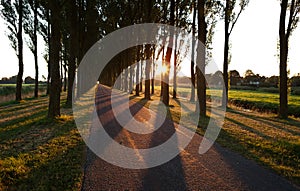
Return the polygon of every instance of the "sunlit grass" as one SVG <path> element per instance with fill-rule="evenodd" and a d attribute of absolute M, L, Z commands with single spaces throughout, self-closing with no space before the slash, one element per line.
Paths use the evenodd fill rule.
<path fill-rule="evenodd" d="M 276 114 L 268 113 L 260 113 L 255 111 L 245 110 L 232 106 L 227 110 L 224 124 L 217 140 L 221 145 L 240 153 L 246 157 L 266 166 L 291 180 L 297 184 L 300 184 L 300 118 L 291 118 L 287 120 L 277 118 Z M 180 106 L 177 101 L 170 97 L 170 104 L 174 107 L 169 107 L 170 113 L 167 117 L 178 123 L 181 117 L 180 110 Z M 211 113 L 208 107 L 208 117 L 200 119 L 199 124 L 200 128 L 196 131 L 203 136 L 210 117 L 215 118 L 215 114 Z M 137 97 L 132 95 L 131 99 L 148 107 L 151 102 L 143 99 L 143 95 Z M 263 98 L 261 97 L 255 98 L 255 96 L 247 93 L 242 94 L 239 91 L 231 93 L 231 96 L 238 95 L 240 99 L 244 94 L 247 100 L 247 96 L 253 100 Z M 194 103 L 189 103 L 189 101 L 184 99 L 179 100 L 192 108 L 191 111 L 194 111 Z M 151 97 L 152 100 L 160 100 L 159 91 L 156 91 L 157 94 Z M 276 99 L 276 95 L 271 94 L 264 95 L 273 101 Z M 259 93 L 257 95 L 263 96 L 263 94 Z M 219 94 L 220 90 L 215 93 Z M 296 101 L 299 98 L 295 97 Z M 195 127 L 188 127 L 189 128 L 197 128 Z"/>
<path fill-rule="evenodd" d="M 84 144 L 76 128 L 70 109 L 62 109 L 62 116 L 54 120 L 47 119 L 47 108 L 48 98 L 45 97 L 33 100 L 27 100 L 22 103 L 5 106 L 0 107 L 0 120 L 4 121 L 0 125 L 0 190 L 79 190 L 81 185 L 82 175 L 82 171 Z M 66 96 L 62 95 L 62 104 L 64 104 Z M 14 112 L 19 115 L 13 115 Z"/>

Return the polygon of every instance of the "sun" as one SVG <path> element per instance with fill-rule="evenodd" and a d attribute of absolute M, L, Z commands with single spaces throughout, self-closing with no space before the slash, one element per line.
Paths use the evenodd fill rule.
<path fill-rule="evenodd" d="M 165 65 L 158 65 L 157 72 L 159 74 L 165 74 L 167 71 L 167 66 Z"/>

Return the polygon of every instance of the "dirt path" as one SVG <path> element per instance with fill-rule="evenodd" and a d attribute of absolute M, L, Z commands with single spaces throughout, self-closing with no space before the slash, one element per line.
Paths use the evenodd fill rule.
<path fill-rule="evenodd" d="M 126 169 L 112 165 L 101 159 L 88 149 L 87 154 L 87 159 L 84 170 L 84 174 L 83 191 L 94 190 L 274 190 L 299 190 L 297 188 L 281 177 L 267 170 L 253 162 L 244 158 L 239 155 L 221 147 L 217 143 L 204 155 L 198 155 L 198 150 L 202 137 L 196 134 L 186 149 L 176 157 L 170 161 L 160 166 L 142 170 L 136 170 Z M 170 120 L 166 120 L 160 129 L 151 134 L 143 135 L 132 133 L 121 127 L 114 117 L 111 107 L 110 96 L 110 90 L 102 86 L 99 88 L 99 94 L 96 101 L 97 103 L 98 116 L 106 131 L 116 142 L 131 148 L 149 148 L 159 145 L 167 140 L 175 131 L 174 125 Z M 130 107 L 131 111 L 136 119 L 146 122 L 151 111 L 138 104 L 131 102 Z M 122 108 L 122 101 L 126 97 L 120 94 L 116 100 Z"/>

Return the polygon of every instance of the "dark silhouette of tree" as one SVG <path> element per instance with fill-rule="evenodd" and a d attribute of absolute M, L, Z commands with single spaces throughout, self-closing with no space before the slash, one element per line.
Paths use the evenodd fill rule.
<path fill-rule="evenodd" d="M 54 118 L 58 116 L 60 116 L 60 95 L 61 91 L 60 70 L 59 63 L 60 59 L 61 43 L 61 23 L 60 25 L 61 19 L 61 6 L 60 1 L 56 0 L 51 0 L 49 3 L 50 8 L 51 12 L 50 20 L 51 22 L 51 33 L 50 44 L 51 42 L 50 51 L 50 59 L 51 73 L 50 71 L 51 78 L 50 91 L 49 104 L 48 117 L 50 118 Z"/>
<path fill-rule="evenodd" d="M 169 40 L 169 44 L 167 49 L 165 61 L 165 65 L 167 66 L 167 69 L 164 75 L 163 90 L 162 102 L 167 106 L 169 106 L 169 81 L 170 67 L 172 51 L 173 50 L 172 48 L 174 43 L 173 42 L 173 36 L 174 31 L 170 30 Z M 173 26 L 174 26 L 175 22 L 175 0 L 171 0 L 170 9 L 170 20 L 169 24 Z"/>
<path fill-rule="evenodd" d="M 223 71 L 225 90 L 223 90 L 223 95 L 222 104 L 223 106 L 227 106 L 228 98 L 228 73 L 229 55 L 229 39 L 232 32 L 242 12 L 248 4 L 250 0 L 240 0 L 239 5 L 239 10 L 236 14 L 234 10 L 234 9 L 236 5 L 236 0 L 226 0 L 226 2 L 224 8 L 224 13 L 225 33 L 224 52 Z"/>
<path fill-rule="evenodd" d="M 298 14 L 300 9 L 300 1 L 298 0 L 281 0 L 281 5 L 280 22 L 279 27 L 280 49 L 280 97 L 279 116 L 282 118 L 287 118 L 288 116 L 288 92 L 287 80 L 288 82 L 287 69 L 288 50 L 289 48 L 289 38 L 293 31 L 296 27 L 299 20 Z M 287 19 L 287 15 L 289 15 L 288 20 Z M 288 10 L 289 8 L 289 12 L 288 14 Z"/>
<path fill-rule="evenodd" d="M 46 47 L 45 51 L 43 56 L 45 61 L 47 62 L 48 66 L 47 85 L 47 89 L 46 94 L 49 95 L 50 90 L 50 73 L 51 69 L 50 60 L 50 45 L 51 47 L 50 40 L 51 28 L 50 17 L 49 2 L 45 0 L 41 1 L 38 2 L 40 2 L 40 5 L 38 15 L 40 20 L 38 28 L 39 29 L 38 31 L 39 33 L 42 37 L 45 43 Z"/>
<path fill-rule="evenodd" d="M 196 111 L 199 112 L 202 117 L 206 116 L 206 90 L 205 69 L 205 56 L 206 54 L 205 49 L 207 30 L 207 25 L 205 19 L 205 1 L 203 0 L 199 0 L 198 3 L 198 38 L 203 45 L 199 44 L 198 43 L 197 52 L 197 64 L 196 71 L 197 91 L 197 98 L 199 102 L 199 107 L 197 104 L 196 108 Z"/>
<path fill-rule="evenodd" d="M 195 64 L 193 59 L 195 59 L 195 41 L 192 41 L 191 56 L 192 60 L 191 61 L 191 69 L 190 67 L 191 73 L 191 83 L 192 85 L 191 90 L 191 94 L 190 101 L 193 102 L 195 101 Z M 197 7 L 196 0 L 193 0 L 192 2 L 193 12 L 192 29 L 192 35 L 195 36 L 196 34 L 196 23 Z"/>
<path fill-rule="evenodd" d="M 4 19 L 8 28 L 9 32 L 8 37 L 11 42 L 12 49 L 13 48 L 16 52 L 18 57 L 19 63 L 19 69 L 17 77 L 16 88 L 16 101 L 20 101 L 22 98 L 21 94 L 23 78 L 24 67 L 23 60 L 23 27 L 24 13 L 26 10 L 23 0 L 19 0 L 14 2 L 11 1 L 1 0 L 2 9 L 1 11 L 1 15 Z"/>
<path fill-rule="evenodd" d="M 72 96 L 73 86 L 75 78 L 76 66 L 76 58 L 78 55 L 78 30 L 73 30 L 79 28 L 78 24 L 78 8 L 76 4 L 76 1 L 68 1 L 68 5 L 67 5 L 69 10 L 67 13 L 67 20 L 69 24 L 70 34 L 69 39 L 69 43 L 68 66 L 68 79 L 67 98 L 66 105 L 71 105 L 72 103 Z"/>
<path fill-rule="evenodd" d="M 189 14 L 189 6 L 190 6 L 188 1 L 183 1 L 177 0 L 175 6 L 175 24 L 173 24 L 177 27 L 183 28 L 187 28 L 189 23 L 187 22 Z M 181 39 L 180 38 L 179 40 L 177 35 L 175 35 L 174 50 L 174 55 L 173 74 L 173 99 L 176 99 L 177 97 L 177 75 L 180 65 L 182 61 L 180 58 L 182 55 L 179 50 L 181 49 L 183 44 Z M 185 54 L 184 58 L 186 56 Z"/>
<path fill-rule="evenodd" d="M 38 40 L 37 36 L 38 30 L 38 12 L 39 4 L 38 0 L 28 0 L 28 2 L 30 9 L 31 14 L 29 14 L 25 15 L 24 30 L 26 34 L 28 34 L 30 41 L 28 44 L 29 49 L 30 49 L 34 56 L 35 70 L 35 82 L 34 97 L 38 97 L 39 76 L 38 56 L 38 44 L 37 46 Z M 32 24 L 33 22 L 33 26 Z"/>

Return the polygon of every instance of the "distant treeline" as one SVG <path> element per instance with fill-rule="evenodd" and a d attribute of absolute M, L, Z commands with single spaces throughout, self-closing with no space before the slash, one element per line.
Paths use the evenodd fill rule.
<path fill-rule="evenodd" d="M 17 80 L 17 76 L 13 76 L 11 77 L 4 77 L 0 80 L 0 84 L 16 84 Z M 23 82 L 23 83 L 28 84 L 33 84 L 35 83 L 35 79 L 29 76 L 27 77 L 26 77 L 24 81 Z M 44 84 L 42 83 L 46 83 L 47 82 L 40 81 L 39 83 Z"/>

